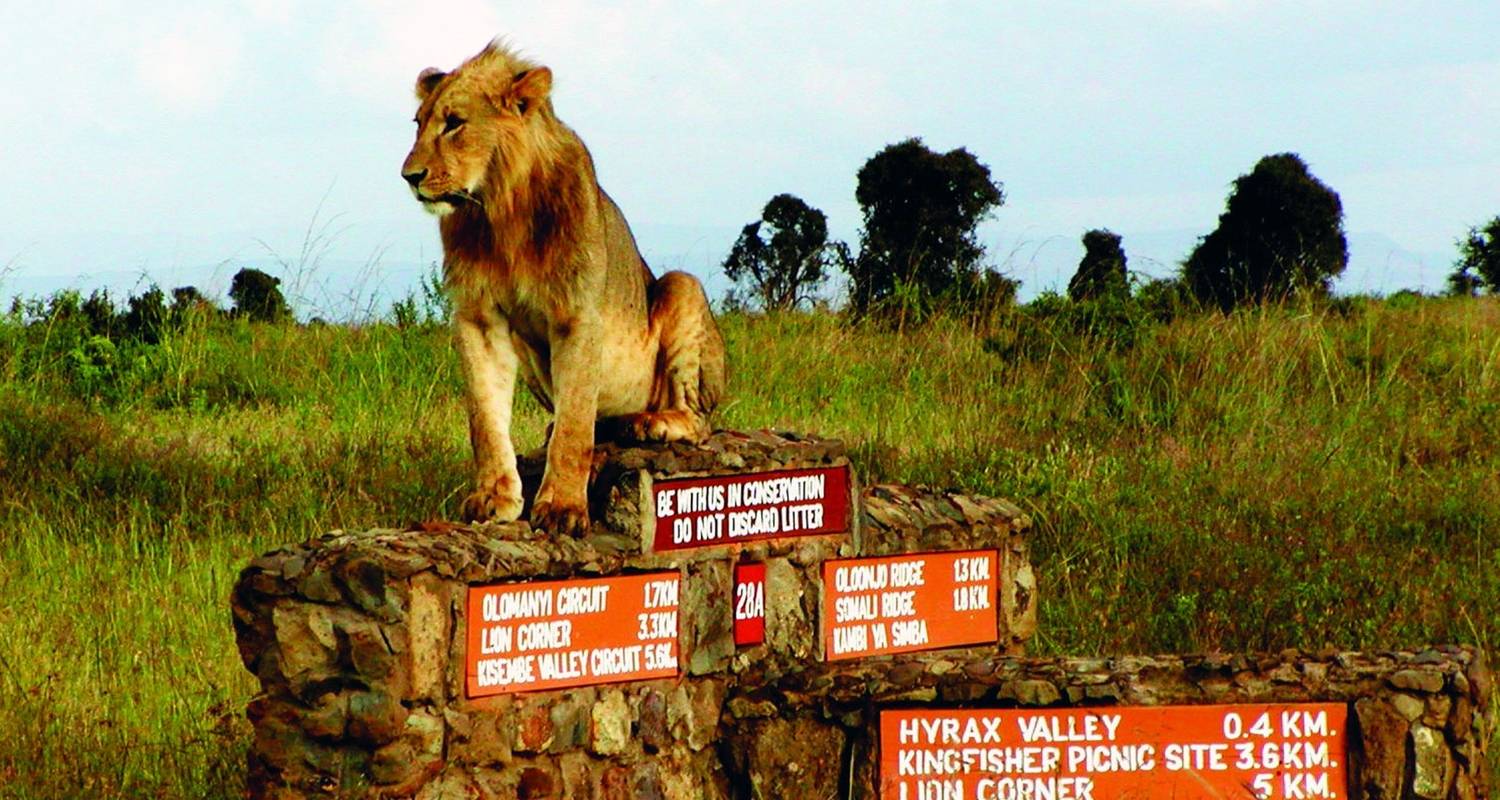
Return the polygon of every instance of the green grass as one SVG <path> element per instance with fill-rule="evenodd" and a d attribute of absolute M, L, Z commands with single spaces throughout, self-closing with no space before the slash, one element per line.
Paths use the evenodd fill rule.
<path fill-rule="evenodd" d="M 1500 301 L 1484 300 L 1354 301 L 1335 314 L 1309 306 L 1130 325 L 1113 338 L 1084 336 L 1065 318 L 1014 314 L 981 331 L 947 320 L 900 334 L 814 315 L 725 318 L 733 391 L 719 423 L 731 427 L 786 427 L 845 438 L 866 479 L 946 485 L 1014 499 L 1034 517 L 1042 619 L 1033 653 L 1064 654 L 1339 647 L 1381 648 L 1452 642 L 1492 645 L 1500 631 L 1500 399 Z M 445 333 L 425 328 L 270 327 L 198 322 L 157 346 L 101 345 L 68 324 L 22 326 L 0 320 L 0 731 L 0 796 L 229 797 L 239 794 L 248 732 L 241 709 L 255 687 L 236 656 L 226 599 L 238 570 L 254 553 L 331 529 L 401 524 L 451 514 L 464 487 L 467 447 L 457 364 Z M 529 397 L 517 406 L 518 445 L 539 445 L 544 417 Z"/>

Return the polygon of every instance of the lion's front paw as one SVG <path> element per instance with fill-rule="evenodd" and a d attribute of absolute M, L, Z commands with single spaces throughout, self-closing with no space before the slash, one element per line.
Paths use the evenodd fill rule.
<path fill-rule="evenodd" d="M 710 432 L 705 419 L 701 416 L 683 409 L 670 409 L 661 411 L 638 413 L 622 418 L 623 431 L 627 440 L 644 443 L 675 442 L 702 442 Z"/>
<path fill-rule="evenodd" d="M 478 489 L 467 496 L 461 505 L 460 516 L 465 522 L 509 522 L 520 518 L 523 502 L 518 483 L 513 484 L 509 481 L 494 481 Z"/>
<path fill-rule="evenodd" d="M 573 538 L 580 538 L 587 532 L 590 523 L 587 508 L 569 506 L 543 501 L 534 505 L 531 515 L 531 524 L 533 528 L 543 530 L 555 536 L 569 536 Z"/>
<path fill-rule="evenodd" d="M 668 440 L 671 432 L 671 427 L 661 415 L 647 413 L 638 415 L 630 422 L 628 434 L 635 441 L 646 443 L 664 442 Z"/>

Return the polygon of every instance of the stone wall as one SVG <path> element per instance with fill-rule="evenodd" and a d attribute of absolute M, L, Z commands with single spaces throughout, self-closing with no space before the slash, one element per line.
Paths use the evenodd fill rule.
<path fill-rule="evenodd" d="M 241 657 L 263 687 L 247 710 L 256 732 L 250 755 L 250 791 L 254 797 L 819 798 L 874 797 L 878 709 L 901 705 L 1044 707 L 1319 700 L 1349 703 L 1359 724 L 1350 782 L 1368 797 L 1482 797 L 1488 677 L 1478 656 L 1464 649 L 1382 654 L 1337 653 L 1105 659 L 1027 659 L 1019 656 L 1036 625 L 1037 590 L 1026 545 L 1027 518 L 1007 502 L 906 487 L 853 485 L 854 513 L 848 533 L 654 553 L 650 544 L 651 484 L 669 478 L 848 465 L 838 442 L 768 434 L 721 434 L 700 447 L 600 448 L 593 487 L 594 532 L 580 541 L 537 538 L 525 523 L 471 527 L 432 522 L 406 531 L 337 532 L 261 556 L 245 569 L 233 593 L 233 616 Z M 615 575 L 667 569 L 680 571 L 680 677 L 470 699 L 465 692 L 465 604 L 469 587 L 522 580 Z M 838 662 L 823 661 L 820 636 L 821 563 L 830 558 L 981 548 L 999 551 L 995 644 Z M 766 564 L 766 637 L 762 646 L 735 647 L 730 617 L 733 565 L 747 560 Z"/>
<path fill-rule="evenodd" d="M 1039 708 L 1322 702 L 1348 703 L 1355 731 L 1349 742 L 1349 784 L 1359 798 L 1471 798 L 1488 796 L 1486 748 L 1492 723 L 1487 717 L 1492 679 L 1483 658 L 1472 649 L 1451 647 L 1409 652 L 1370 653 L 1290 650 L 1275 654 L 1049 659 L 956 656 L 944 652 L 841 664 L 820 664 L 757 690 L 743 685 L 726 703 L 731 751 L 748 755 L 735 762 L 751 786 L 779 788 L 762 797 L 840 797 L 823 776 L 789 790 L 784 777 L 800 758 L 817 764 L 838 752 L 847 762 L 856 797 L 874 797 L 876 756 L 875 713 L 879 708 L 930 704 L 942 707 Z M 786 726 L 797 728 L 804 750 L 790 749 L 759 740 Z"/>
<path fill-rule="evenodd" d="M 661 553 L 649 552 L 650 486 L 657 479 L 849 465 L 838 442 L 764 434 L 719 434 L 701 447 L 601 448 L 593 484 L 595 530 L 580 541 L 537 538 L 524 522 L 473 527 L 434 523 L 406 531 L 337 532 L 257 558 L 241 575 L 232 599 L 241 658 L 263 686 L 247 711 L 256 731 L 250 766 L 251 793 L 262 797 L 443 795 L 447 788 L 496 797 L 731 797 L 721 720 L 727 698 L 743 686 L 763 688 L 819 662 L 820 565 L 828 558 L 991 547 L 999 551 L 997 645 L 947 652 L 963 659 L 1019 652 L 1036 625 L 1035 586 L 1024 536 L 1029 523 L 1016 507 L 1002 501 L 890 486 L 855 487 L 854 518 L 849 532 Z M 464 688 L 465 602 L 468 586 L 529 579 L 608 575 L 675 568 L 682 575 L 679 626 L 682 678 L 469 699 Z M 731 633 L 732 569 L 739 560 L 766 564 L 766 639 L 763 645 L 736 648 Z M 535 464 L 523 463 L 523 474 L 535 475 Z"/>

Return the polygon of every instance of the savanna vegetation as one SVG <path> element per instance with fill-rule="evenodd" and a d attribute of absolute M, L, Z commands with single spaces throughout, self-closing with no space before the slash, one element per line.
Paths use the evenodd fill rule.
<path fill-rule="evenodd" d="M 823 215 L 795 198 L 774 198 L 732 251 L 746 299 L 721 317 L 732 369 L 731 396 L 717 422 L 729 428 L 791 427 L 845 439 L 865 480 L 928 484 L 1011 498 L 1031 515 L 1042 602 L 1036 653 L 1073 655 L 1175 651 L 1409 647 L 1457 641 L 1492 648 L 1500 633 L 1500 301 L 1487 265 L 1496 232 L 1475 228 L 1460 273 L 1473 278 L 1456 297 L 1329 298 L 1326 282 L 1342 268 L 1342 234 L 1322 186 L 1284 156 L 1266 165 L 1269 184 L 1285 181 L 1324 222 L 1299 237 L 1250 242 L 1234 214 L 1263 197 L 1261 178 L 1243 177 L 1220 225 L 1189 258 L 1238 282 L 1218 289 L 1211 278 L 1144 280 L 1129 273 L 1119 237 L 1103 229 L 1085 235 L 1087 254 L 1069 292 L 1014 304 L 1015 283 L 986 266 L 972 225 L 1004 200 L 1001 185 L 965 150 L 935 155 L 913 140 L 882 150 L 859 175 L 867 226 L 857 255 L 828 240 Z M 468 450 L 460 379 L 436 286 L 396 304 L 389 321 L 360 324 L 296 324 L 273 276 L 246 270 L 225 313 L 195 290 L 149 291 L 120 305 L 101 293 L 18 301 L 0 319 L 0 757 L 0 797 L 231 797 L 239 795 L 249 731 L 241 712 L 255 685 L 236 654 L 226 600 L 239 568 L 258 552 L 335 528 L 394 526 L 453 515 L 466 487 Z M 818 284 L 836 267 L 852 277 L 848 310 L 806 310 L 811 290 L 773 274 L 779 268 Z M 523 395 L 514 421 L 521 450 L 540 445 L 545 415 Z M 920 206 L 895 211 L 878 187 L 897 187 Z M 1328 260 L 1293 265 L 1305 240 Z"/>
<path fill-rule="evenodd" d="M 846 438 L 868 479 L 932 484 L 1012 498 L 1031 514 L 1044 599 L 1036 652 L 1068 654 L 1419 645 L 1429 642 L 1494 643 L 1500 635 L 1500 505 L 1500 305 L 1494 298 L 1365 300 L 1180 316 L 1166 322 L 1124 306 L 1109 312 L 1052 297 L 979 324 L 943 317 L 904 331 L 812 312 L 723 317 L 735 375 L 721 425 L 794 427 Z M 248 731 L 240 713 L 254 686 L 235 652 L 225 599 L 239 568 L 258 551 L 333 529 L 393 525 L 452 514 L 465 484 L 467 451 L 457 363 L 439 325 L 294 326 L 191 314 L 155 341 L 97 338 L 79 317 L 8 317 L 0 326 L 0 712 L 0 794 L 23 797 L 192 797 L 236 795 Z M 516 418 L 522 447 L 539 445 L 544 415 L 525 397 Z"/>

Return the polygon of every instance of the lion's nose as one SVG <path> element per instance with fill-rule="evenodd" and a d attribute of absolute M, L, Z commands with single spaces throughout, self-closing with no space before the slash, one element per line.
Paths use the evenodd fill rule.
<path fill-rule="evenodd" d="M 419 187 L 422 181 L 427 176 L 427 169 L 415 172 L 403 172 L 403 177 L 414 189 Z"/>

